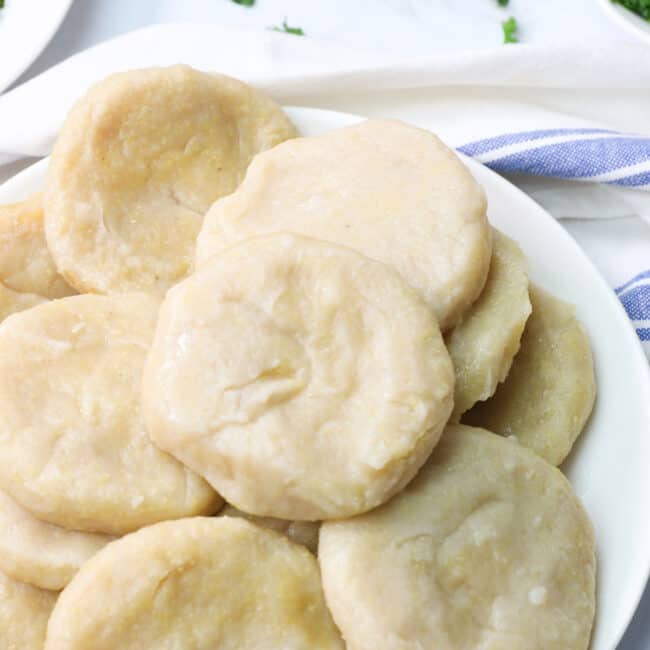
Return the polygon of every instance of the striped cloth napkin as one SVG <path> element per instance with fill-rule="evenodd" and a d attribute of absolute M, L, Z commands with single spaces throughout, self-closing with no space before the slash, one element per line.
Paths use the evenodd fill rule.
<path fill-rule="evenodd" d="M 594 128 L 555 128 L 500 134 L 460 146 L 459 150 L 481 162 L 500 173 L 520 173 L 590 182 L 604 183 L 615 186 L 650 190 L 650 137 Z"/>
<path fill-rule="evenodd" d="M 650 191 L 650 137 L 594 128 L 553 128 L 499 134 L 462 145 L 457 148 L 501 174 L 527 174 L 551 178 L 559 178 Z M 632 276 L 614 289 L 634 326 L 649 358 L 650 358 L 650 237 L 647 248 L 638 257 L 625 260 L 625 251 L 613 251 L 614 255 L 626 269 L 624 273 Z"/>
<path fill-rule="evenodd" d="M 563 222 L 585 249 L 619 296 L 650 358 L 650 94 L 650 48 L 641 46 L 553 47 L 518 45 L 486 50 L 439 52 L 429 58 L 412 60 L 387 60 L 381 53 L 352 51 L 332 44 L 273 32 L 253 32 L 207 25 L 180 24 L 154 26 L 119 37 L 74 56 L 0 98 L 0 124 L 12 127 L 0 129 L 0 154 L 6 161 L 15 157 L 47 155 L 68 107 L 93 82 L 114 71 L 179 62 L 240 77 L 270 92 L 283 103 L 345 111 L 369 116 L 394 117 L 435 131 L 449 144 L 507 176 Z"/>
<path fill-rule="evenodd" d="M 621 286 L 616 288 L 616 293 L 624 307 L 635 328 L 640 339 L 645 345 L 646 353 L 648 352 L 648 342 L 650 342 L 650 270 L 645 270 L 635 276 Z"/>
<path fill-rule="evenodd" d="M 501 174 L 526 174 L 550 178 L 558 178 L 650 191 L 650 137 L 594 128 L 554 128 L 500 134 L 461 145 L 457 149 Z M 631 276 L 614 289 L 634 326 L 647 354 L 650 359 L 650 237 L 646 247 L 638 257 L 627 258 L 626 252 L 622 250 L 612 252 L 618 263 L 625 268 L 624 277 Z"/>

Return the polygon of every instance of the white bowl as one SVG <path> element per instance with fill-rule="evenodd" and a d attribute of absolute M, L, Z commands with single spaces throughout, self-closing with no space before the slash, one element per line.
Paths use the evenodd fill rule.
<path fill-rule="evenodd" d="M 60 26 L 71 5 L 73 0 L 5 0 L 5 7 L 0 10 L 0 93 L 22 74 L 45 48 Z"/>
<path fill-rule="evenodd" d="M 517 241 L 527 256 L 531 279 L 560 297 L 575 304 L 578 316 L 585 325 L 591 339 L 598 382 L 598 396 L 594 412 L 574 451 L 562 467 L 588 511 L 596 531 L 599 569 L 597 618 L 590 650 L 615 650 L 636 608 L 647 581 L 650 564 L 650 382 L 647 361 L 634 330 L 615 294 L 600 276 L 585 254 L 559 223 L 517 188 L 478 162 L 461 157 L 487 193 L 490 222 Z M 317 109 L 291 108 L 286 109 L 301 134 L 314 135 L 358 122 L 361 117 Z M 0 203 L 20 201 L 43 188 L 48 161 L 43 160 L 28 168 L 0 187 Z"/>
<path fill-rule="evenodd" d="M 623 28 L 630 34 L 643 41 L 650 44 L 650 21 L 645 20 L 633 12 L 618 4 L 614 3 L 610 0 L 598 0 L 605 13 L 615 22 Z"/>

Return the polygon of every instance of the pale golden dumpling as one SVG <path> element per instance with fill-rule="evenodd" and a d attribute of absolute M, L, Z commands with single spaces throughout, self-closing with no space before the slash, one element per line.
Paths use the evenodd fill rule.
<path fill-rule="evenodd" d="M 61 590 L 66 586 L 83 563 L 114 538 L 109 536 L 68 530 L 39 520 L 21 507 L 5 493 L 0 490 L 0 570 L 12 578 L 44 589 Z"/>
<path fill-rule="evenodd" d="M 0 649 L 5 650 L 43 650 L 48 620 L 57 598 L 57 593 L 40 589 L 14 580 L 0 572 Z"/>
<path fill-rule="evenodd" d="M 532 284 L 530 288 L 532 311 L 521 340 L 521 346 L 506 380 L 488 401 L 478 404 L 463 417 L 463 422 L 488 428 L 505 436 L 515 436 L 521 444 L 533 450 L 553 465 L 558 465 L 565 459 L 585 425 L 594 406 L 596 387 L 592 355 L 588 337 L 582 325 L 576 318 L 574 306 L 556 298 Z"/>
<path fill-rule="evenodd" d="M 317 563 L 310 552 L 279 534 L 254 525 L 240 518 L 223 517 L 203 518 L 199 517 L 158 524 L 141 530 L 112 543 L 86 563 L 60 597 L 49 624 L 45 650 L 344 650 L 344 645 L 325 605 Z"/>
<path fill-rule="evenodd" d="M 217 256 L 166 294 L 145 371 L 142 396 L 146 427 L 153 440 L 208 480 L 229 503 L 247 513 L 289 520 L 316 520 L 349 516 L 374 508 L 398 492 L 415 474 L 436 443 L 452 409 L 453 369 L 434 317 L 425 304 L 394 270 L 347 248 L 292 235 L 275 235 L 246 241 Z"/>
<path fill-rule="evenodd" d="M 349 649 L 359 650 L 587 650 L 594 618 L 596 566 L 594 536 L 587 516 L 563 474 L 535 454 L 515 443 L 489 432 L 460 425 L 449 426 L 428 462 L 404 491 L 382 507 L 353 519 L 323 523 L 320 534 L 319 557 L 327 603 Z"/>
<path fill-rule="evenodd" d="M 207 215 L 197 243 L 197 266 L 231 245 L 253 236 L 286 231 L 350 247 L 397 270 L 434 311 L 442 331 L 452 326 L 480 293 L 487 276 L 491 252 L 491 240 L 483 191 L 457 156 L 432 133 L 396 121 L 370 120 L 358 125 L 332 131 L 321 136 L 295 139 L 257 156 L 252 163 L 241 186 L 235 193 L 216 203 Z"/>
<path fill-rule="evenodd" d="M 295 130 L 279 106 L 268 97 L 236 79 L 179 66 L 119 72 L 96 85 L 72 108 L 54 147 L 45 191 L 46 235 L 56 265 L 70 283 L 81 292 L 105 293 L 138 290 L 163 291 L 189 273 L 193 258 L 195 241 L 207 209 L 215 200 L 235 190 L 255 154 L 295 135 Z"/>
<path fill-rule="evenodd" d="M 0 280 L 6 288 L 19 293 L 34 294 L 51 299 L 61 298 L 75 293 L 56 269 L 45 240 L 42 198 L 39 194 L 24 202 L 0 206 Z"/>
<path fill-rule="evenodd" d="M 0 326 L 0 486 L 25 509 L 45 521 L 74 530 L 120 534 L 160 520 L 215 511 L 222 502 L 205 481 L 152 444 L 144 430 L 140 405 L 142 371 L 157 319 L 159 301 L 148 294 L 136 293 L 109 296 L 79 295 L 45 303 L 7 318 Z"/>
<path fill-rule="evenodd" d="M 506 377 L 519 346 L 522 333 L 531 311 L 528 289 L 527 263 L 524 255 L 514 241 L 493 229 L 493 251 L 489 274 L 481 295 L 463 315 L 461 322 L 446 335 L 446 342 L 454 367 L 456 376 L 453 419 L 457 419 L 477 402 L 488 399 Z"/>
<path fill-rule="evenodd" d="M 7 317 L 15 313 L 20 312 L 41 304 L 47 301 L 45 297 L 30 293 L 23 293 L 11 290 L 0 282 L 0 322 L 4 321 Z"/>

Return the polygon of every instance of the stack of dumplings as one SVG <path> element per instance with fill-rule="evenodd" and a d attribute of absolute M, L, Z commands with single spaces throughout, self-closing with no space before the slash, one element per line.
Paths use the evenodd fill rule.
<path fill-rule="evenodd" d="M 315 137 L 300 137 L 279 104 L 236 79 L 175 66 L 119 73 L 94 86 L 71 110 L 54 148 L 43 192 L 22 203 L 0 207 L 0 646 L 8 650 L 260 650 L 423 650 L 588 650 L 595 613 L 595 542 L 588 516 L 558 467 L 588 422 L 597 394 L 589 340 L 572 307 L 529 282 L 526 258 L 516 243 L 488 223 L 485 194 L 458 157 L 431 133 L 393 120 L 372 120 Z"/>

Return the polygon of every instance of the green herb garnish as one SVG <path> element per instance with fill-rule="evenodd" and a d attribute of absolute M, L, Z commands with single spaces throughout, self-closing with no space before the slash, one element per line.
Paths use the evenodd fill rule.
<path fill-rule="evenodd" d="M 516 34 L 518 27 L 517 21 L 514 17 L 510 17 L 505 21 L 502 22 L 502 26 L 504 37 L 504 44 L 514 43 L 518 43 L 518 39 Z"/>
<path fill-rule="evenodd" d="M 248 7 L 252 7 L 255 3 L 256 0 L 231 0 L 237 4 Z"/>
<path fill-rule="evenodd" d="M 0 9 L 4 8 L 5 4 L 5 0 L 0 0 Z"/>
<path fill-rule="evenodd" d="M 502 7 L 504 7 L 508 6 L 509 2 L 509 0 L 497 0 L 498 5 Z"/>
<path fill-rule="evenodd" d="M 615 4 L 619 4 L 643 18 L 650 21 L 650 0 L 612 0 Z"/>
<path fill-rule="evenodd" d="M 300 36 L 305 36 L 303 29 L 298 27 L 290 27 L 287 23 L 286 17 L 283 22 L 281 27 L 276 26 L 269 28 L 273 31 L 275 31 L 287 33 Z"/>

